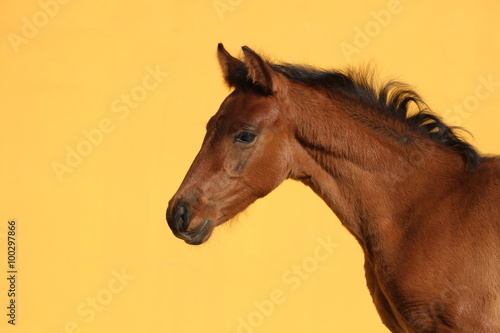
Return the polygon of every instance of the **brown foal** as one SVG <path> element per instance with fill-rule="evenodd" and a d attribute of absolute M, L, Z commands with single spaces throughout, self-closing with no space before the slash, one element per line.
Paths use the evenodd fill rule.
<path fill-rule="evenodd" d="M 500 332 L 500 158 L 481 156 L 450 127 L 428 109 L 417 93 L 402 83 L 392 81 L 377 88 L 369 74 L 357 71 L 324 71 L 305 66 L 269 63 L 248 47 L 243 47 L 244 59 L 233 58 L 219 43 L 218 57 L 226 83 L 234 89 L 207 124 L 207 132 L 201 148 L 179 189 L 168 204 L 167 221 L 174 234 L 190 244 L 201 244 L 209 238 L 215 227 L 230 219 L 289 178 L 301 181 L 320 196 L 364 249 L 367 285 L 384 324 L 393 332 Z"/>

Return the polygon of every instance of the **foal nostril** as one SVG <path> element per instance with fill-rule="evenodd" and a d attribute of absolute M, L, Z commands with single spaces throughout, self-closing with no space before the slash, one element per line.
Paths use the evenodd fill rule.
<path fill-rule="evenodd" d="M 175 210 L 174 215 L 174 222 L 178 230 L 182 232 L 187 230 L 188 227 L 190 222 L 190 214 L 189 205 L 186 203 L 180 203 Z"/>

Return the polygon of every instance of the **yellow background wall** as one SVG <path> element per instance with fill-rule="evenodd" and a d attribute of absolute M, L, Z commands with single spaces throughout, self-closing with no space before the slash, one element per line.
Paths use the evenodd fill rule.
<path fill-rule="evenodd" d="M 482 152 L 500 153 L 498 126 L 500 119 L 500 39 L 500 3 L 493 1 L 439 1 L 375 0 L 359 2 L 331 1 L 198 0 L 178 1 L 17 0 L 0 3 L 0 291 L 1 332 L 72 332 L 261 332 L 386 332 L 377 315 L 365 285 L 361 249 L 320 199 L 303 185 L 289 181 L 233 221 L 217 229 L 209 242 L 196 248 L 174 238 L 163 216 L 169 199 L 174 194 L 202 142 L 205 124 L 228 92 L 221 78 L 215 55 L 217 42 L 223 42 L 230 52 L 237 55 L 244 44 L 277 60 L 305 63 L 327 68 L 374 62 L 383 77 L 395 77 L 414 85 L 436 111 L 453 124 L 464 126 L 474 134 L 473 141 Z M 7 324 L 7 229 L 9 218 L 17 221 L 16 327 Z"/>

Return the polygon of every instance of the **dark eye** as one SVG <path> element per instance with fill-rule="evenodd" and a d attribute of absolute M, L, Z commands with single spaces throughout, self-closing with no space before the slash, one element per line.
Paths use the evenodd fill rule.
<path fill-rule="evenodd" d="M 243 131 L 241 132 L 235 136 L 234 140 L 241 143 L 248 144 L 252 143 L 255 139 L 257 135 L 255 133 L 248 131 Z"/>

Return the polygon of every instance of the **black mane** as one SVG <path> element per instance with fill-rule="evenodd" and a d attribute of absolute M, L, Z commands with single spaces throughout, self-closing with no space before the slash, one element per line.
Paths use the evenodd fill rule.
<path fill-rule="evenodd" d="M 397 81 L 390 81 L 377 89 L 370 72 L 357 71 L 349 70 L 345 72 L 319 70 L 307 66 L 284 64 L 269 64 L 273 69 L 291 80 L 297 80 L 306 84 L 331 91 L 344 93 L 360 102 L 404 123 L 410 128 L 428 137 L 435 142 L 451 148 L 463 157 L 468 171 L 474 171 L 479 165 L 481 158 L 475 148 L 464 140 L 456 133 L 457 127 L 451 127 L 445 124 L 440 117 L 433 113 L 417 93 L 405 84 Z M 410 115 L 410 105 L 416 106 L 416 112 Z"/>

